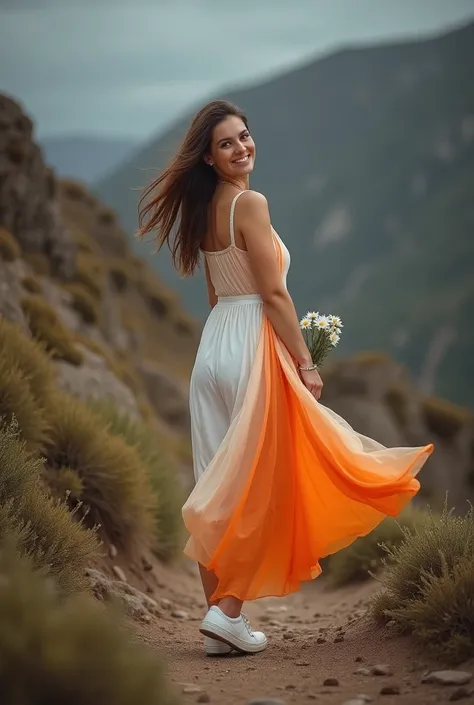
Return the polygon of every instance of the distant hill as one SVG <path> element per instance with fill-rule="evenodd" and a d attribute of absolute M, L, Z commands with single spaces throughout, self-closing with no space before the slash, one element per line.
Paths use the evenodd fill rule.
<path fill-rule="evenodd" d="M 340 313 L 346 323 L 342 351 L 349 353 L 368 348 L 382 349 L 408 365 L 423 389 L 463 403 L 474 404 L 474 388 L 466 381 L 474 379 L 474 336 L 471 325 L 474 309 L 474 23 L 441 36 L 427 40 L 361 48 L 348 48 L 256 86 L 223 94 L 247 110 L 258 150 L 257 168 L 250 185 L 268 196 L 274 224 L 293 254 L 289 285 L 300 314 L 311 308 Z M 188 114 L 170 130 L 148 144 L 95 187 L 99 196 L 117 211 L 130 234 L 136 229 L 137 189 L 148 182 L 152 174 L 144 169 L 163 166 L 176 148 L 192 116 Z M 208 310 L 202 279 L 180 280 L 172 271 L 168 254 L 155 257 L 139 242 L 133 246 L 149 256 L 153 267 L 180 293 L 187 308 L 202 318 Z"/>
<path fill-rule="evenodd" d="M 71 136 L 69 137 L 46 138 L 40 144 L 43 150 L 45 160 L 61 176 L 78 179 L 87 183 L 92 183 L 101 178 L 112 169 L 116 168 L 136 147 L 134 140 L 97 138 L 91 137 Z"/>

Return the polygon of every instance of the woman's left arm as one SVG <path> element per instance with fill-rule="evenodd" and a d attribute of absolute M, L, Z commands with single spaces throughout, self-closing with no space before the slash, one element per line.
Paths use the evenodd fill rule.
<path fill-rule="evenodd" d="M 211 309 L 216 305 L 218 299 L 213 285 L 211 281 L 207 260 L 205 260 L 205 270 L 206 278 L 208 293 L 208 298 Z"/>

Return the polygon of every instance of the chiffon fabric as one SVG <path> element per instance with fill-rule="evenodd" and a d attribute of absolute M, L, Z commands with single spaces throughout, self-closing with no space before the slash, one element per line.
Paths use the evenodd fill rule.
<path fill-rule="evenodd" d="M 235 245 L 234 212 L 239 193 L 232 203 L 230 218 L 230 245 L 219 252 L 204 252 L 218 301 L 206 321 L 191 378 L 190 404 L 193 459 L 196 484 L 183 508 L 183 520 L 190 535 L 184 553 L 215 573 L 219 581 L 212 601 L 231 595 L 244 601 L 289 594 L 320 574 L 319 559 L 335 552 L 374 529 L 387 516 L 397 516 L 421 488 L 416 476 L 432 452 L 434 446 L 388 448 L 356 432 L 344 419 L 316 400 L 303 384 L 292 357 L 267 318 L 253 278 L 247 253 Z M 276 255 L 285 287 L 290 260 L 289 251 L 272 228 Z"/>

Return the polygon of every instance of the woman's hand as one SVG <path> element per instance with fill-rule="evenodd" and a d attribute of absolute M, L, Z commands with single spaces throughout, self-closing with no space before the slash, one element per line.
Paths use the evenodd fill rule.
<path fill-rule="evenodd" d="M 321 378 L 317 369 L 309 371 L 301 370 L 300 368 L 300 375 L 303 382 L 306 387 L 317 400 L 320 398 L 323 385 Z"/>

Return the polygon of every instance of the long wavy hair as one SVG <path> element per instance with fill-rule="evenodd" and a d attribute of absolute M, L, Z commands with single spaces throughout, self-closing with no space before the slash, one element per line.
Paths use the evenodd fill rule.
<path fill-rule="evenodd" d="M 204 161 L 204 157 L 209 154 L 214 127 L 228 117 L 235 116 L 240 117 L 248 129 L 248 122 L 246 116 L 238 107 L 227 101 L 217 100 L 207 104 L 195 116 L 179 150 L 169 165 L 145 190 L 139 201 L 138 208 L 138 217 L 139 229 L 136 237 L 142 237 L 156 229 L 157 252 L 166 242 L 171 252 L 175 268 L 184 276 L 191 276 L 199 264 L 200 254 L 200 246 L 208 228 L 209 206 L 216 188 L 218 178 L 215 170 Z"/>

